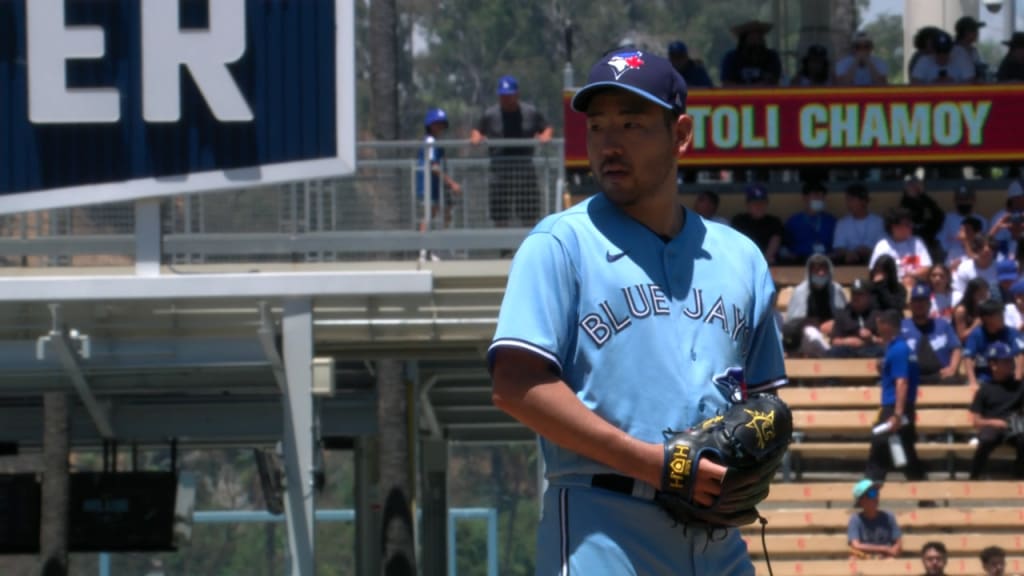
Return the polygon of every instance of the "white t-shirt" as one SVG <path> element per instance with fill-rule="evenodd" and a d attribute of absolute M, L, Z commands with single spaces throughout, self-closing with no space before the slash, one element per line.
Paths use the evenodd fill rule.
<path fill-rule="evenodd" d="M 971 259 L 963 260 L 952 275 L 952 280 L 953 298 L 954 302 L 959 302 L 963 295 L 969 282 L 975 278 L 982 278 L 989 284 L 991 294 L 995 295 L 999 295 L 999 289 L 996 262 L 994 258 L 992 262 L 986 269 L 980 269 L 975 265 L 975 261 Z"/>
<path fill-rule="evenodd" d="M 858 67 L 854 73 L 853 80 L 853 85 L 864 86 L 876 84 L 872 78 L 870 67 L 872 64 L 880 75 L 887 76 L 888 71 L 886 63 L 877 56 L 873 55 L 869 57 L 870 61 L 869 66 Z M 841 77 L 846 75 L 852 67 L 858 66 L 856 60 L 852 54 L 843 58 L 836 63 L 835 68 L 836 77 Z"/>
<path fill-rule="evenodd" d="M 834 249 L 841 249 L 852 250 L 860 246 L 874 247 L 885 235 L 883 219 L 876 214 L 868 213 L 864 219 L 856 219 L 849 214 L 841 218 L 837 223 L 834 234 L 833 245 Z"/>
<path fill-rule="evenodd" d="M 907 273 L 915 273 L 922 268 L 929 268 L 932 264 L 931 258 L 925 245 L 920 238 L 913 236 L 903 242 L 895 242 L 892 238 L 886 236 L 875 245 L 869 264 L 869 268 L 873 268 L 879 257 L 886 255 L 893 257 L 897 265 L 898 277 L 901 281 Z"/>
<path fill-rule="evenodd" d="M 919 58 L 911 71 L 911 78 L 920 82 L 931 83 L 935 82 L 940 78 L 942 71 L 956 82 L 970 82 L 974 77 L 974 72 L 973 67 L 968 75 L 962 70 L 952 67 L 952 59 L 944 66 L 939 65 L 932 55 L 925 54 Z"/>

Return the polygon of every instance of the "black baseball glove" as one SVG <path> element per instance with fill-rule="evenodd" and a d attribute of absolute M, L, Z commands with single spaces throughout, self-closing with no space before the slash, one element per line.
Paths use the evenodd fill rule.
<path fill-rule="evenodd" d="M 677 522 L 700 526 L 733 527 L 753 523 L 759 516 L 756 506 L 768 496 L 770 483 L 780 465 L 793 435 L 792 415 L 787 405 L 775 395 L 756 394 L 742 402 L 734 404 L 722 415 L 716 416 L 682 432 L 666 431 L 665 455 L 661 486 L 654 499 Z M 699 505 L 692 499 L 701 458 L 707 458 L 727 468 L 719 495 L 710 507 Z"/>

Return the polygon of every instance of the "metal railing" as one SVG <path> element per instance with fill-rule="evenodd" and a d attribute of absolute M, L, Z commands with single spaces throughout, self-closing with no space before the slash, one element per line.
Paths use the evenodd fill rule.
<path fill-rule="evenodd" d="M 425 143 L 420 141 L 361 142 L 357 173 L 347 177 L 172 197 L 161 202 L 163 260 L 165 264 L 244 262 L 324 262 L 344 260 L 410 259 L 426 254 L 465 258 L 490 257 L 515 248 L 527 229 L 544 216 L 561 209 L 564 172 L 561 139 L 545 143 L 530 139 L 487 141 L 475 147 L 466 140 L 438 141 L 433 148 L 446 151 L 439 168 L 462 189 L 458 194 L 443 186 L 445 178 L 432 178 L 429 166 L 424 167 Z M 130 265 L 134 262 L 135 206 L 131 203 L 116 203 L 0 216 L 0 266 L 33 267 Z M 510 163 L 490 154 L 493 149 L 513 146 L 525 153 Z"/>

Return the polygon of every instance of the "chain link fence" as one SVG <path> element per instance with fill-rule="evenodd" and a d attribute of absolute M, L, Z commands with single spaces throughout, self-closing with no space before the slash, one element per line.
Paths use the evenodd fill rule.
<path fill-rule="evenodd" d="M 431 152 L 422 142 L 361 142 L 358 171 L 353 176 L 171 197 L 160 202 L 165 265 L 223 262 L 324 262 L 349 260 L 411 259 L 424 257 L 420 236 L 442 233 L 434 245 L 443 245 L 445 250 L 430 250 L 430 257 L 490 257 L 499 251 L 473 249 L 461 243 L 474 232 L 505 228 L 528 228 L 545 216 L 560 209 L 564 175 L 562 141 L 503 140 L 504 147 L 512 144 L 531 153 L 509 160 L 489 155 L 490 143 L 473 146 L 467 141 L 436 142 L 433 148 L 445 151 L 436 172 L 421 160 Z M 134 262 L 135 204 L 126 202 L 0 216 L 0 265 L 8 267 L 89 267 L 130 265 Z M 462 236 L 443 233 L 464 230 Z"/>

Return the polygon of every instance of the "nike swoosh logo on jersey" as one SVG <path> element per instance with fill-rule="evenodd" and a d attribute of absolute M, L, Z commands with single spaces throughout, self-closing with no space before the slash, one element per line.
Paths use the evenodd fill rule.
<path fill-rule="evenodd" d="M 612 254 L 611 251 L 606 251 L 606 257 L 608 262 L 614 262 L 620 259 L 628 254 L 628 251 L 624 251 L 617 254 Z"/>

